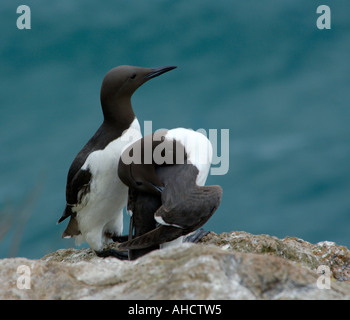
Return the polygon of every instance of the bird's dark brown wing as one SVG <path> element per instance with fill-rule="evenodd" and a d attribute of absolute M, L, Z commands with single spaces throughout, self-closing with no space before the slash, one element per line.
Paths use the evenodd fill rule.
<path fill-rule="evenodd" d="M 85 195 L 90 191 L 91 175 L 89 169 L 85 170 L 81 169 L 70 179 L 68 179 L 66 189 L 66 206 L 61 218 L 58 220 L 58 224 L 64 220 L 68 217 L 72 215 L 72 207 L 79 204 L 82 200 Z"/>
<path fill-rule="evenodd" d="M 218 186 L 209 186 L 201 187 L 197 186 L 196 181 L 199 171 L 195 166 L 189 163 L 178 164 L 155 167 L 155 173 L 164 187 L 161 193 L 150 195 L 149 190 L 143 189 L 143 183 L 139 186 L 133 183 L 129 176 L 124 180 L 127 182 L 131 181 L 129 187 L 135 186 L 135 199 L 132 203 L 133 219 L 132 223 L 135 230 L 135 234 L 133 239 L 119 245 L 119 249 L 139 250 L 159 246 L 160 244 L 174 240 L 179 237 L 187 234 L 202 226 L 212 215 L 218 207 L 221 201 L 222 189 Z M 155 225 L 155 217 L 161 225 L 155 228 L 148 228 L 148 231 L 145 230 L 145 222 L 148 226 Z M 128 176 L 130 171 L 123 169 L 119 163 L 119 168 L 122 168 L 124 173 Z M 149 206 L 148 201 L 155 204 L 151 209 Z M 129 195 L 129 205 L 130 203 L 130 193 Z"/>
<path fill-rule="evenodd" d="M 161 205 L 161 199 L 160 195 L 155 195 L 151 193 L 146 193 L 135 189 L 131 187 L 129 189 L 127 209 L 132 212 L 132 216 L 130 220 L 129 235 L 129 240 L 144 234 L 156 228 L 156 222 L 154 218 L 154 213 Z M 141 249 L 129 250 L 129 259 L 133 260 L 148 253 L 149 252 L 159 248 L 159 244 L 145 248 Z"/>
<path fill-rule="evenodd" d="M 217 209 L 221 201 L 222 191 L 221 187 L 217 186 L 208 186 L 204 187 L 195 187 L 181 202 L 174 205 L 171 209 L 167 210 L 165 203 L 156 211 L 155 216 L 161 217 L 164 222 L 171 225 L 161 225 L 150 231 L 129 241 L 123 243 L 118 247 L 121 249 L 141 249 L 171 241 L 179 237 L 194 231 L 204 225 Z"/>
<path fill-rule="evenodd" d="M 161 225 L 147 233 L 135 238 L 134 239 L 120 244 L 118 247 L 123 250 L 127 249 L 132 250 L 148 248 L 166 242 L 173 240 L 181 236 L 183 231 L 181 229 L 174 227 Z"/>
<path fill-rule="evenodd" d="M 155 213 L 155 219 L 160 218 L 167 225 L 172 225 L 184 229 L 191 229 L 191 231 L 203 225 L 208 220 L 218 207 L 220 203 L 222 194 L 222 190 L 220 186 L 207 186 L 201 187 L 195 186 L 193 189 L 187 190 L 186 195 L 184 195 L 182 199 L 178 199 L 175 203 L 170 195 L 166 196 L 167 200 L 163 200 L 163 204 Z M 168 190 L 165 188 L 164 192 L 167 193 Z"/>

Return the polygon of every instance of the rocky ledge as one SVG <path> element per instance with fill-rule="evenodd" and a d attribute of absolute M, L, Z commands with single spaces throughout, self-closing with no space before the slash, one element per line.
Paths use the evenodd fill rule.
<path fill-rule="evenodd" d="M 178 247 L 155 251 L 135 261 L 122 261 L 112 258 L 97 258 L 90 249 L 61 249 L 38 260 L 31 260 L 23 258 L 0 259 L 0 299 L 185 299 L 350 299 L 350 254 L 348 249 L 331 242 L 323 242 L 312 244 L 297 238 L 289 237 L 282 239 L 266 235 L 254 235 L 243 232 L 232 232 L 219 234 L 210 233 L 198 244 L 185 243 Z"/>

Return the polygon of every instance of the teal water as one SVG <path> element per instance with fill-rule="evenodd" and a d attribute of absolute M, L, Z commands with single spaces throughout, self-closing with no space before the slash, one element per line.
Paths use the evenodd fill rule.
<path fill-rule="evenodd" d="M 2 0 L 0 8 L 0 210 L 11 213 L 12 226 L 0 244 L 0 258 L 13 254 L 36 259 L 55 249 L 73 246 L 73 242 L 59 238 L 66 225 L 55 225 L 64 208 L 66 175 L 72 159 L 98 127 L 102 119 L 99 101 L 99 90 L 104 74 L 113 66 L 124 64 L 152 67 L 177 64 L 177 69 L 146 84 L 133 97 L 134 110 L 140 121 L 153 120 L 153 129 L 179 127 L 230 130 L 230 170 L 225 176 L 209 176 L 208 183 L 222 185 L 224 192 L 221 206 L 205 227 L 216 232 L 242 230 L 257 234 L 265 233 L 280 237 L 295 236 L 311 242 L 327 240 L 350 246 L 350 62 L 350 2 L 343 0 L 327 2 L 294 0 L 272 1 L 149 0 L 109 1 L 84 0 L 68 1 L 26 0 L 22 3 L 30 6 L 32 15 L 32 30 L 17 30 L 16 25 L 18 2 Z M 328 3 L 332 13 L 332 30 L 316 29 L 316 7 Z"/>

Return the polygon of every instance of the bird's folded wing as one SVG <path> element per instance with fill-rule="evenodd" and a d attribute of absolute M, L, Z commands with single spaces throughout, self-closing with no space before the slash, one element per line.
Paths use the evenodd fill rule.
<path fill-rule="evenodd" d="M 129 241 L 122 243 L 117 247 L 120 249 L 141 249 L 146 248 L 173 240 L 181 236 L 184 230 L 176 227 L 160 225 L 151 231 L 144 234 Z"/>
<path fill-rule="evenodd" d="M 141 249 L 171 241 L 183 235 L 185 235 L 195 230 L 208 221 L 208 220 L 219 206 L 221 200 L 222 190 L 220 186 L 209 186 L 207 187 L 203 187 L 193 190 L 182 202 L 177 204 L 170 209 L 166 209 L 166 204 L 164 204 L 156 211 L 155 216 L 161 217 L 165 224 L 163 224 L 148 232 L 129 241 L 123 243 L 118 247 L 121 249 Z"/>
<path fill-rule="evenodd" d="M 88 169 L 86 170 L 80 169 L 74 176 L 71 181 L 67 181 L 66 192 L 66 198 L 67 204 L 62 216 L 59 220 L 58 223 L 62 222 L 64 220 L 72 214 L 72 207 L 79 205 L 86 194 L 90 191 L 91 175 L 90 171 Z"/>
<path fill-rule="evenodd" d="M 163 204 L 155 213 L 155 219 L 162 221 L 167 225 L 176 226 L 185 229 L 190 228 L 192 229 L 204 224 L 211 216 L 219 206 L 222 194 L 222 190 L 220 186 L 207 186 L 203 187 L 196 187 L 187 191 L 180 201 L 177 198 L 177 202 L 173 201 L 172 196 L 168 194 L 167 196 L 168 189 L 165 189 L 162 196 Z M 162 219 L 157 219 L 158 217 Z"/>

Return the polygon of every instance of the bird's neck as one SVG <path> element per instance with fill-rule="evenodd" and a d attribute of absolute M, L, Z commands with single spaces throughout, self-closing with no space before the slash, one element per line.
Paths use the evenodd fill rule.
<path fill-rule="evenodd" d="M 104 122 L 107 124 L 119 129 L 127 129 L 135 118 L 135 115 L 132 108 L 131 101 L 131 97 L 124 97 L 120 98 L 112 99 L 109 101 L 105 101 L 102 103 L 102 107 L 104 118 Z"/>

